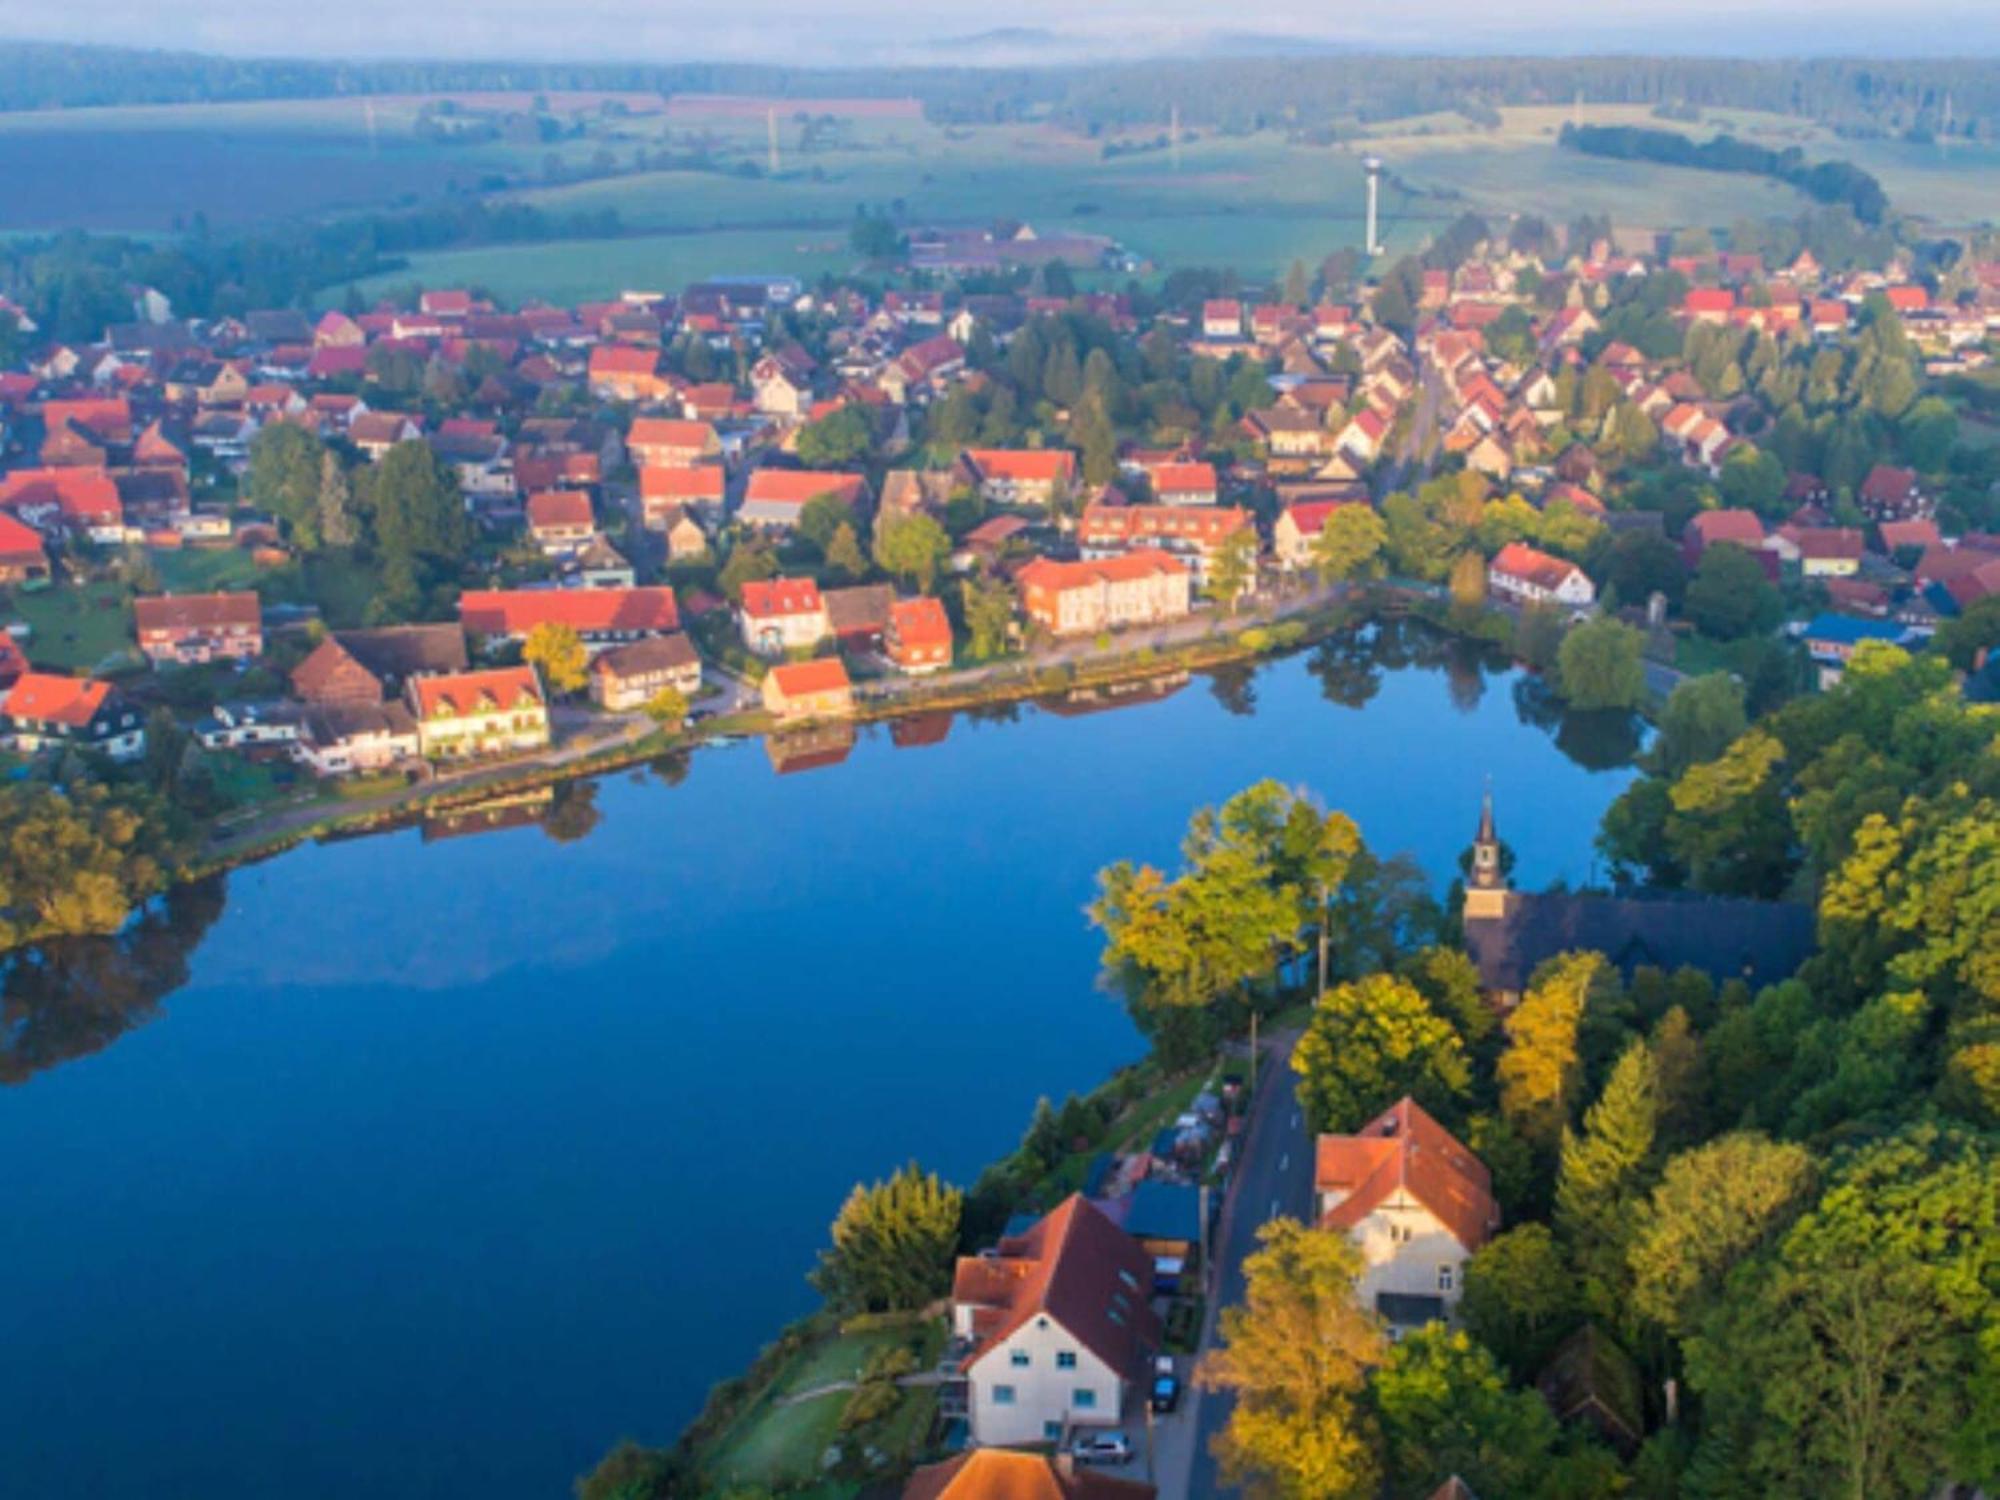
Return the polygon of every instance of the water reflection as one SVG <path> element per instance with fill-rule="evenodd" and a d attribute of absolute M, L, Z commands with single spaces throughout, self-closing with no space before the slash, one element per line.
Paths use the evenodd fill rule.
<path fill-rule="evenodd" d="M 857 730 L 850 722 L 836 721 L 765 736 L 764 746 L 773 768 L 780 775 L 794 774 L 835 766 L 846 760 L 857 744 Z"/>
<path fill-rule="evenodd" d="M 0 989 L 0 1084 L 21 1084 L 37 1072 L 101 1050 L 128 1031 L 154 1018 L 159 1000 L 188 981 L 190 957 L 225 908 L 225 880 L 218 876 L 174 889 L 117 937 L 65 940 L 10 955 Z"/>

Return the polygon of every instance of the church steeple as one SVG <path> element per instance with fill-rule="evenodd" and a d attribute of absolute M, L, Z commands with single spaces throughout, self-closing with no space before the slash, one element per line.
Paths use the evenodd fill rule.
<path fill-rule="evenodd" d="M 1471 870 L 1466 889 L 1462 915 L 1468 922 L 1505 918 L 1511 905 L 1510 894 L 1503 864 L 1502 846 L 1496 831 L 1490 784 L 1483 797 L 1478 831 L 1472 846 Z"/>

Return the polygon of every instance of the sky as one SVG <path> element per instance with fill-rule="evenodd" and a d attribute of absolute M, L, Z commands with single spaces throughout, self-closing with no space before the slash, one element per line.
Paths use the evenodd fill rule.
<path fill-rule="evenodd" d="M 1347 0 L 1240 0 L 1221 8 L 1211 0 L 1011 0 L 1002 8 L 953 0 L 915 8 L 903 0 L 737 0 L 725 5 L 679 0 L 272 0 L 246 5 L 240 0 L 99 0 L 77 7 L 54 0 L 0 0 L 0 37 L 118 44 L 262 56 L 612 59 L 645 61 L 762 60 L 795 65 L 946 61 L 962 50 L 940 43 L 1002 27 L 1058 30 L 1077 55 L 1113 57 L 1196 49 L 1215 30 L 1293 36 L 1355 47 L 1424 52 L 1575 52 L 1611 50 L 1740 55 L 1952 55 L 2000 53 L 2000 0 L 1680 0 L 1668 7 L 1649 0 L 1410 0 L 1359 5 Z M 1047 58 L 1045 44 L 1027 41 L 996 48 L 987 63 Z"/>

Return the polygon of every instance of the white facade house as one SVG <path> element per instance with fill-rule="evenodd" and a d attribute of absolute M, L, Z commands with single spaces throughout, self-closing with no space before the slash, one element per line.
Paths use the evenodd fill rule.
<path fill-rule="evenodd" d="M 1021 1235 L 1003 1239 L 993 1253 L 959 1260 L 953 1288 L 953 1330 L 971 1350 L 962 1360 L 972 1438 L 982 1446 L 1060 1442 L 1076 1427 L 1115 1426 L 1162 1335 L 1149 1303 L 1153 1263 L 1138 1243 L 1080 1195 L 1074 1195 Z"/>
<path fill-rule="evenodd" d="M 1395 1332 L 1453 1316 L 1463 1290 L 1465 1264 L 1498 1228 L 1499 1216 L 1485 1165 L 1407 1096 L 1352 1136 L 1321 1135 L 1316 1148 L 1315 1209 L 1320 1227 L 1346 1235 L 1361 1251 L 1365 1268 L 1356 1288 L 1362 1305 L 1374 1308 Z"/>
<path fill-rule="evenodd" d="M 768 658 L 778 658 L 793 650 L 810 650 L 833 633 L 823 597 L 813 579 L 778 578 L 745 582 L 738 614 L 740 635 L 749 651 Z"/>
<path fill-rule="evenodd" d="M 1522 604 L 1548 604 L 1585 611 L 1595 604 L 1595 588 L 1587 574 L 1575 564 L 1515 541 L 1504 546 L 1490 564 L 1488 583 L 1492 593 Z"/>

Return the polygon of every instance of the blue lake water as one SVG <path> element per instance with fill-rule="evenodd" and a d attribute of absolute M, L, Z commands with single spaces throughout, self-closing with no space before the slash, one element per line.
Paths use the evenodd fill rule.
<path fill-rule="evenodd" d="M 1299 657 L 1118 711 L 1073 716 L 1024 707 L 1011 722 L 954 721 L 941 742 L 907 746 L 872 728 L 837 765 L 781 776 L 759 744 L 699 752 L 674 775 L 615 775 L 564 801 L 567 841 L 533 825 L 445 839 L 410 830 L 302 849 L 190 895 L 146 937 L 141 978 L 87 955 L 10 982 L 0 1039 L 7 1212 L 0 1220 L 0 1439 L 10 1495 L 181 1500 L 557 1496 L 618 1437 L 669 1442 L 719 1379 L 814 1300 L 803 1278 L 846 1189 L 913 1156 L 963 1182 L 1018 1138 L 1037 1096 L 1086 1089 L 1141 1050 L 1119 1007 L 1093 989 L 1098 941 L 1081 916 L 1099 866 L 1123 855 L 1170 862 L 1188 812 L 1266 775 L 1309 787 L 1355 816 L 1376 849 L 1412 852 L 1441 887 L 1471 834 L 1487 776 L 1525 883 L 1588 879 L 1595 823 L 1627 779 L 1621 726 L 1553 724 L 1517 679 L 1424 643 Z"/>

